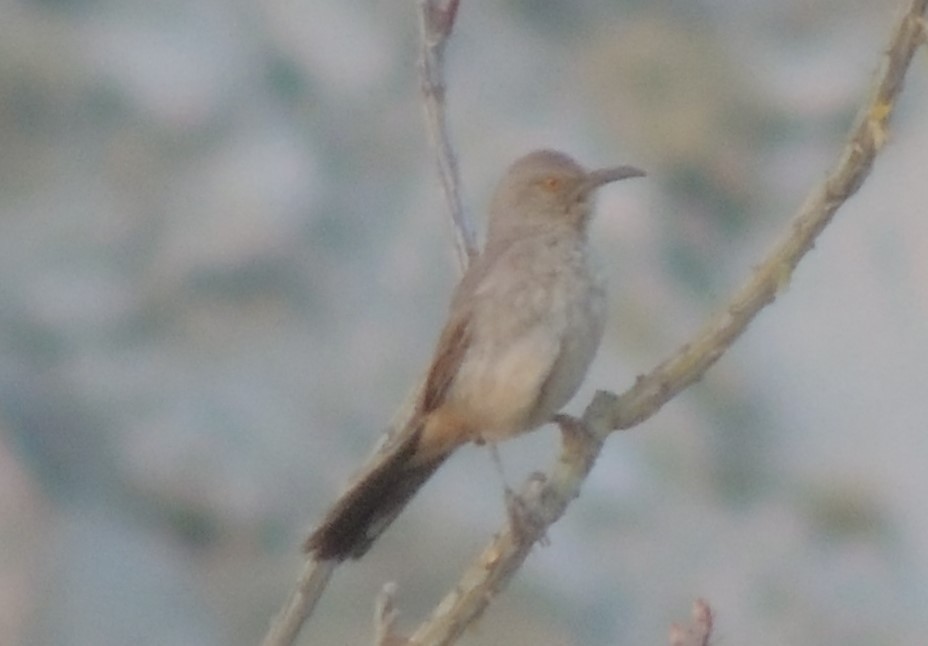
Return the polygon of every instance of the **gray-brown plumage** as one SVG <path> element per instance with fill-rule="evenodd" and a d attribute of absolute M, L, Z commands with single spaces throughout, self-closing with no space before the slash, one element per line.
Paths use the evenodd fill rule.
<path fill-rule="evenodd" d="M 439 339 L 426 379 L 411 419 L 370 467 L 356 477 L 306 542 L 305 549 L 320 560 L 359 558 L 399 513 L 422 484 L 456 448 L 470 441 L 499 441 L 545 424 L 576 393 L 600 342 L 605 318 L 605 286 L 591 267 L 586 238 L 594 191 L 607 182 L 645 175 L 641 170 L 626 166 L 589 172 L 565 154 L 545 149 L 529 154 L 512 164 L 493 195 L 484 252 L 470 265 L 453 294 L 448 320 Z"/>

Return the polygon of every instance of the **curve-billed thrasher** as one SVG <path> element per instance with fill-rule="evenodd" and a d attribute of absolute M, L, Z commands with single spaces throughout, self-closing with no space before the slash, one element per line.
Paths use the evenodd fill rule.
<path fill-rule="evenodd" d="M 496 442 L 543 425 L 576 393 L 600 342 L 605 318 L 605 286 L 592 270 L 586 241 L 594 190 L 609 182 L 645 174 L 630 165 L 589 172 L 564 153 L 543 149 L 520 158 L 507 170 L 492 199 L 485 249 L 466 271 L 455 291 L 447 319 L 411 420 L 392 440 L 376 461 L 348 487 L 304 545 L 318 560 L 360 558 L 424 482 L 457 447 L 468 442 Z"/>

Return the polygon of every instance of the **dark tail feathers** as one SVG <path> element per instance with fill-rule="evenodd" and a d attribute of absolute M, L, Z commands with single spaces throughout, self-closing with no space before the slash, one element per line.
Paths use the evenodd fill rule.
<path fill-rule="evenodd" d="M 415 464 L 412 460 L 418 441 L 419 433 L 412 433 L 394 448 L 368 473 L 352 484 L 340 497 L 327 514 L 322 523 L 310 536 L 304 545 L 304 551 L 312 554 L 319 560 L 359 558 L 365 554 L 374 542 L 402 510 L 414 494 L 441 464 L 447 456 L 443 456 L 425 464 Z"/>

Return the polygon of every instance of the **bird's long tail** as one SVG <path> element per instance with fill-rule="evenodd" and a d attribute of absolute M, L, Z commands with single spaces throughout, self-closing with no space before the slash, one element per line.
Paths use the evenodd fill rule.
<path fill-rule="evenodd" d="M 422 485 L 447 458 L 447 454 L 423 462 L 416 457 L 420 432 L 407 433 L 381 456 L 366 473 L 362 473 L 342 494 L 304 544 L 304 551 L 312 554 L 318 560 L 334 560 L 357 559 L 364 555 L 379 536 L 392 522 Z"/>

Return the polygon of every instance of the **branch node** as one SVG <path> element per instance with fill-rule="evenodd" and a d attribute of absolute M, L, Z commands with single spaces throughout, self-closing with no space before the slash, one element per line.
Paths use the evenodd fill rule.
<path fill-rule="evenodd" d="M 545 533 L 549 521 L 544 511 L 544 498 L 547 476 L 539 470 L 532 473 L 523 485 L 518 495 L 509 494 L 506 499 L 507 513 L 512 533 L 520 543 L 537 541 L 543 545 L 548 545 L 549 541 Z"/>
<path fill-rule="evenodd" d="M 585 422 L 578 418 L 565 414 L 558 414 L 553 417 L 553 422 L 557 424 L 561 430 L 564 458 L 571 462 L 571 456 L 579 452 L 585 452 L 584 448 L 594 437 L 592 433 L 587 427 Z"/>

